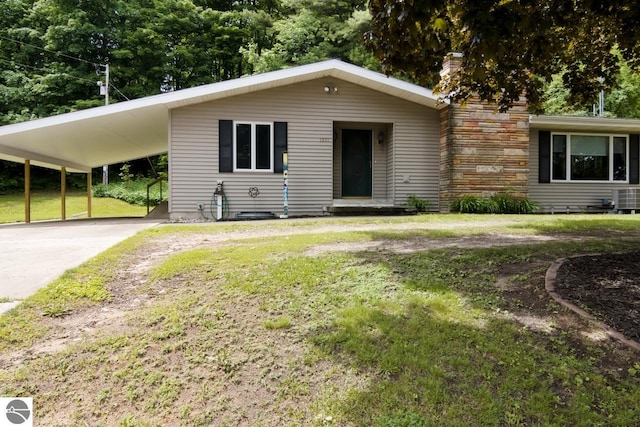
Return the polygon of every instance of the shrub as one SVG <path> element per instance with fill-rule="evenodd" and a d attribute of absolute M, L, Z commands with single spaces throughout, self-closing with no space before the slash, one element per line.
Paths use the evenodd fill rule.
<path fill-rule="evenodd" d="M 415 208 L 417 212 L 425 212 L 431 207 L 431 202 L 427 200 L 418 197 L 414 194 L 410 194 L 407 198 L 407 206 Z"/>
<path fill-rule="evenodd" d="M 22 189 L 17 179 L 13 178 L 4 178 L 0 177 L 0 195 L 8 194 L 19 191 Z"/>
<path fill-rule="evenodd" d="M 124 183 L 102 184 L 97 184 L 92 187 L 93 197 L 100 198 L 112 198 L 122 200 L 133 205 L 146 206 L 147 200 L 147 185 L 152 179 L 141 178 Z M 163 188 L 162 200 L 160 197 L 159 184 L 154 185 L 150 190 L 149 199 L 150 205 L 154 206 L 159 204 L 163 201 L 167 200 L 168 191 L 166 182 L 162 182 Z"/>
<path fill-rule="evenodd" d="M 463 195 L 462 198 L 453 201 L 450 206 L 451 211 L 455 212 L 466 213 L 476 213 L 480 211 L 482 202 L 480 198 L 476 196 L 470 195 Z"/>
<path fill-rule="evenodd" d="M 528 214 L 536 212 L 539 206 L 536 203 L 525 198 L 517 198 L 509 191 L 502 193 L 498 193 L 490 197 L 481 197 L 470 195 L 465 195 L 460 198 L 453 201 L 450 206 L 451 212 L 468 213 L 477 213 L 484 214 L 488 213 L 503 214 Z"/>

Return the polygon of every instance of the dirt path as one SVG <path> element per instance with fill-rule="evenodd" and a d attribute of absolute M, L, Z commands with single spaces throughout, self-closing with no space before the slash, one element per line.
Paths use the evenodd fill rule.
<path fill-rule="evenodd" d="M 73 425 L 81 418 L 86 425 L 115 425 L 130 415 L 143 415 L 150 424 L 177 424 L 177 409 L 193 408 L 192 420 L 211 413 L 224 418 L 228 425 L 255 425 L 258 419 L 269 420 L 264 425 L 283 425 L 291 422 L 294 411 L 304 420 L 326 415 L 330 422 L 331 413 L 316 412 L 315 402 L 329 384 L 339 389 L 358 389 L 365 386 L 373 377 L 365 373 L 355 373 L 350 365 L 313 359 L 318 356 L 307 346 L 309 334 L 317 325 L 312 314 L 323 313 L 323 300 L 301 312 L 291 328 L 265 328 L 265 319 L 276 322 L 287 305 L 299 303 L 295 296 L 284 296 L 273 305 L 264 304 L 272 298 L 259 294 L 243 293 L 237 298 L 220 284 L 218 277 L 199 272 L 179 274 L 165 280 L 149 280 L 150 273 L 168 258 L 185 251 L 239 245 L 244 239 L 258 239 L 256 245 L 283 236 L 353 232 L 364 233 L 362 240 L 310 246 L 305 253 L 308 257 L 319 257 L 330 252 L 365 252 L 374 259 L 385 264 L 391 253 L 403 254 L 432 249 L 454 249 L 446 254 L 453 256 L 464 249 L 504 247 L 612 236 L 538 235 L 513 233 L 514 220 L 491 219 L 487 221 L 386 223 L 382 221 L 371 224 L 315 220 L 306 221 L 245 223 L 231 228 L 191 230 L 186 233 L 158 233 L 121 261 L 120 269 L 107 285 L 111 298 L 98 306 L 76 310 L 58 318 L 43 317 L 51 332 L 28 349 L 0 355 L 0 369 L 11 376 L 23 365 L 29 370 L 44 364 L 37 372 L 40 377 L 25 382 L 41 399 L 42 423 L 49 425 Z M 555 257 L 535 249 L 530 257 L 515 257 L 504 263 L 492 265 L 489 269 L 503 300 L 490 316 L 521 324 L 540 337 L 542 347 L 554 337 L 563 337 L 578 354 L 596 342 L 608 357 L 595 361 L 605 375 L 614 376 L 627 372 L 628 363 L 635 356 L 598 333 L 592 325 L 572 313 L 553 306 L 544 288 L 544 273 Z M 160 379 L 167 379 L 166 386 L 180 384 L 180 391 L 164 409 L 150 409 L 158 392 Z M 184 326 L 183 334 L 165 338 L 175 325 Z M 121 348 L 107 349 L 115 336 L 124 340 Z M 75 396 L 76 407 L 65 407 L 68 399 L 59 399 L 60 395 Z M 446 230 L 469 229 L 469 235 L 459 236 Z M 190 300 L 199 309 L 186 308 Z M 444 231 L 440 233 L 424 233 L 428 230 Z M 310 263 L 325 261 L 304 259 Z"/>
<path fill-rule="evenodd" d="M 517 220 L 493 219 L 485 221 L 476 221 L 427 223 L 423 222 L 381 223 L 359 225 L 335 223 L 325 224 L 317 220 L 310 226 L 302 220 L 294 220 L 285 226 L 280 222 L 274 222 L 274 227 L 269 227 L 269 222 L 262 222 L 253 227 L 243 227 L 222 233 L 168 234 L 146 244 L 128 259 L 128 263 L 107 286 L 112 295 L 109 301 L 101 306 L 73 312 L 61 318 L 52 318 L 50 324 L 53 333 L 26 350 L 0 355 L 0 369 L 18 365 L 27 360 L 61 351 L 71 344 L 88 338 L 100 330 L 107 332 L 119 330 L 124 327 L 126 314 L 135 309 L 152 302 L 155 298 L 163 293 L 163 289 L 148 289 L 147 281 L 150 270 L 170 256 L 189 250 L 208 247 L 218 247 L 240 240 L 252 238 L 266 238 L 293 235 L 350 232 L 376 232 L 393 230 L 397 231 L 452 230 L 460 228 L 492 228 L 517 224 Z M 579 241 L 580 237 L 517 234 L 493 231 L 488 234 L 433 239 L 419 234 L 413 237 L 398 239 L 387 239 L 383 238 L 365 241 L 315 246 L 307 251 L 307 255 L 316 256 L 332 251 L 386 251 L 400 253 L 407 253 L 423 250 L 442 248 L 479 248 L 529 244 L 571 239 Z"/>

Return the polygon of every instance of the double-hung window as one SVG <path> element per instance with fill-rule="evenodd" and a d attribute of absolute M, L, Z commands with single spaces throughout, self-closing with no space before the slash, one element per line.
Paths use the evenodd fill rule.
<path fill-rule="evenodd" d="M 273 160 L 274 146 L 273 123 L 234 122 L 233 147 L 234 171 L 256 171 L 273 172 Z"/>
<path fill-rule="evenodd" d="M 558 133 L 551 136 L 551 176 L 553 181 L 598 181 L 625 182 L 629 181 L 628 169 L 629 157 L 628 137 L 623 135 L 598 135 L 576 134 L 562 134 Z"/>

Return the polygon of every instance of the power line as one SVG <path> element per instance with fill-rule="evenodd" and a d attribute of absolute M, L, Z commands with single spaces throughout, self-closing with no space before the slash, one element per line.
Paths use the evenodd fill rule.
<path fill-rule="evenodd" d="M 50 68 L 50 69 L 40 67 L 36 67 L 20 63 L 12 60 L 8 60 L 0 58 L 0 61 L 14 66 L 18 66 L 30 69 L 36 71 L 55 73 L 59 75 L 69 76 L 78 80 L 95 83 L 95 80 L 91 80 L 78 76 L 74 76 L 70 74 L 64 72 L 60 72 L 56 73 L 54 69 Z"/>
<path fill-rule="evenodd" d="M 58 56 L 66 57 L 67 58 L 86 63 L 92 65 L 100 67 L 105 67 L 105 65 L 97 63 L 80 58 L 60 52 L 51 51 L 41 47 L 28 43 L 10 38 L 0 35 L 0 39 L 4 39 L 5 40 L 34 48 Z"/>
<path fill-rule="evenodd" d="M 0 62 L 6 63 L 15 67 L 18 66 L 30 69 L 36 71 L 47 72 L 53 73 L 56 71 L 52 69 L 48 69 L 40 67 L 36 67 L 20 63 L 12 60 L 7 60 L 0 57 Z M 95 83 L 95 80 L 91 80 L 83 77 L 71 75 L 71 74 L 63 72 L 58 73 L 58 75 L 66 76 L 77 80 L 86 82 Z M 127 96 L 114 85 L 109 82 L 109 86 L 119 93 L 122 97 L 128 101 L 130 100 Z"/>
<path fill-rule="evenodd" d="M 127 96 L 122 93 L 119 89 L 112 84 L 111 83 L 108 85 L 114 89 L 123 97 L 128 101 L 130 100 Z"/>

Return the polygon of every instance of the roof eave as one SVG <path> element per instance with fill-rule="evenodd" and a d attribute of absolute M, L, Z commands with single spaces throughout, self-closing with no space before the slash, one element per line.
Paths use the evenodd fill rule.
<path fill-rule="evenodd" d="M 64 166 L 70 172 L 90 172 L 92 168 L 90 166 L 53 157 L 11 147 L 0 145 L 0 158 L 18 163 L 24 163 L 26 159 L 30 159 L 32 165 L 39 166 L 51 169 L 60 169 Z"/>
<path fill-rule="evenodd" d="M 530 128 L 535 129 L 564 130 L 600 132 L 613 132 L 640 133 L 640 119 L 627 119 L 604 117 L 582 116 L 553 116 L 531 115 L 529 119 Z"/>
<path fill-rule="evenodd" d="M 200 103 L 212 101 L 263 90 L 287 86 L 292 84 L 325 78 L 334 78 L 361 85 L 377 91 L 412 101 L 416 103 L 440 110 L 446 106 L 432 91 L 417 85 L 386 76 L 385 75 L 334 59 L 317 63 L 229 80 L 199 87 L 181 90 L 168 95 L 164 103 L 169 109 L 177 108 Z"/>

